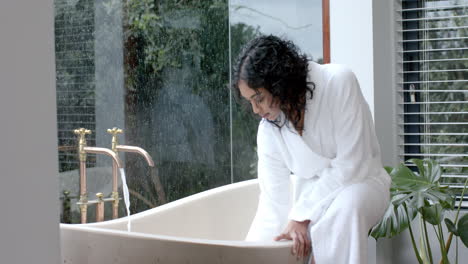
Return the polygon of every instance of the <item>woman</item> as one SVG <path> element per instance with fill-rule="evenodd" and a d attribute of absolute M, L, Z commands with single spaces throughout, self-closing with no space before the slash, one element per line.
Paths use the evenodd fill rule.
<path fill-rule="evenodd" d="M 258 178 L 261 192 L 257 212 L 246 239 L 250 241 L 275 240 L 294 240 L 292 251 L 298 258 L 310 256 L 310 262 L 322 263 L 367 263 L 367 238 L 369 229 L 380 220 L 389 201 L 390 178 L 382 166 L 379 147 L 373 125 L 371 113 L 353 73 L 342 65 L 320 65 L 309 61 L 292 42 L 271 35 L 256 38 L 245 46 L 239 57 L 234 76 L 233 89 L 237 94 L 250 102 L 253 112 L 261 117 L 257 137 L 258 161 Z M 294 192 L 290 194 L 290 179 Z"/>

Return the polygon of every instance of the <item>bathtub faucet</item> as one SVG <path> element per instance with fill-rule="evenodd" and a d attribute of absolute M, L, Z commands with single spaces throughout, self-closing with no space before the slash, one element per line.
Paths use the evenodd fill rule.
<path fill-rule="evenodd" d="M 154 167 L 154 162 L 150 155 L 142 148 L 134 146 L 123 145 L 119 145 L 117 135 L 123 133 L 123 130 L 115 127 L 111 129 L 107 129 L 107 132 L 112 135 L 112 146 L 111 148 L 114 153 L 123 152 L 128 152 L 137 153 L 144 157 L 150 167 Z M 119 195 L 117 190 L 118 186 L 117 187 L 118 179 L 118 169 L 116 164 L 114 162 L 113 167 L 113 191 L 112 195 L 113 201 L 113 219 L 118 218 L 118 213 Z"/>
<path fill-rule="evenodd" d="M 81 223 L 87 223 L 87 207 L 90 203 L 88 200 L 87 192 L 86 179 L 86 159 L 88 153 L 99 154 L 103 154 L 109 156 L 113 159 L 113 164 L 117 167 L 122 169 L 123 165 L 117 154 L 111 150 L 106 148 L 95 147 L 91 147 L 87 146 L 86 137 L 87 134 L 91 134 L 91 131 L 84 128 L 74 129 L 74 133 L 78 136 L 78 151 L 80 163 L 80 199 L 78 203 L 80 205 L 81 219 Z"/>

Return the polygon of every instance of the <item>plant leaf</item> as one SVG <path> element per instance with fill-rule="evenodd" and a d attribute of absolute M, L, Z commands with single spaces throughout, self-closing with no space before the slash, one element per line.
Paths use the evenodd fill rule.
<path fill-rule="evenodd" d="M 389 173 L 392 178 L 392 183 L 400 183 L 401 180 L 404 183 L 406 179 L 415 177 L 414 173 L 407 167 L 402 163 L 397 166 L 398 167 L 393 168 L 391 172 Z M 399 184 L 396 184 L 396 186 L 399 186 Z"/>
<path fill-rule="evenodd" d="M 460 237 L 460 238 L 465 246 L 468 247 L 468 214 L 465 214 L 464 216 L 460 218 L 458 222 L 458 226 L 457 231 Z"/>
<path fill-rule="evenodd" d="M 442 171 L 440 166 L 436 161 L 432 160 L 426 160 L 428 165 L 427 169 L 425 173 L 426 174 L 428 175 L 429 179 L 433 182 L 435 182 L 439 180 L 442 174 Z"/>
<path fill-rule="evenodd" d="M 434 183 L 440 179 L 441 173 L 442 175 L 440 166 L 436 161 L 429 159 L 422 160 L 418 159 L 410 159 L 409 161 L 415 164 L 418 168 L 419 172 L 419 176 L 426 179 L 431 182 Z"/>
<path fill-rule="evenodd" d="M 449 204 L 453 204 L 453 196 L 447 188 L 441 187 L 438 181 L 441 172 L 440 167 L 437 162 L 430 160 L 426 160 L 424 161 L 416 159 L 411 159 L 410 162 L 414 163 L 419 168 L 420 172 L 418 173 L 413 173 L 409 168 L 402 164 L 392 170 L 390 174 L 392 177 L 392 195 L 405 193 L 407 195 L 404 200 L 402 196 L 398 203 L 406 202 L 408 199 L 408 206 L 419 209 L 425 206 L 425 201 L 431 201 L 431 204 L 442 204 L 446 208 Z"/>
<path fill-rule="evenodd" d="M 392 203 L 396 206 L 398 206 L 403 203 L 407 201 L 411 198 L 411 194 L 404 193 L 400 193 L 398 194 L 394 194 L 391 200 Z"/>
<path fill-rule="evenodd" d="M 431 205 L 427 202 L 426 201 L 426 205 L 420 209 L 420 213 L 422 214 L 424 220 L 433 225 L 437 225 L 441 223 L 443 219 L 444 215 L 444 211 L 441 205 L 439 204 L 435 204 Z"/>
<path fill-rule="evenodd" d="M 405 211 L 403 204 L 395 205 L 392 203 L 390 203 L 381 221 L 375 226 L 370 230 L 370 235 L 376 239 L 383 237 L 391 238 L 392 237 L 399 234 L 407 228 L 411 221 L 416 217 L 417 211 L 408 206 L 408 216 Z"/>
<path fill-rule="evenodd" d="M 419 159 L 412 159 L 408 160 L 408 161 L 416 165 L 418 169 L 419 175 L 421 177 L 425 178 L 425 174 L 424 161 Z"/>
<path fill-rule="evenodd" d="M 387 209 L 381 221 L 370 231 L 370 235 L 376 239 L 383 237 L 391 238 L 405 230 L 416 216 L 419 211 L 427 222 L 436 225 L 440 224 L 444 217 L 445 209 L 451 209 L 454 205 L 454 197 L 449 188 L 440 186 L 439 181 L 441 174 L 441 169 L 437 162 L 430 160 L 423 160 L 413 159 L 409 161 L 416 165 L 420 172 L 414 172 L 402 163 L 395 168 L 385 167 L 392 179 L 392 184 L 390 189 L 391 195 L 391 203 Z M 404 212 L 406 207 L 408 213 Z"/>
<path fill-rule="evenodd" d="M 455 225 L 450 219 L 446 218 L 445 217 L 444 221 L 446 225 L 448 230 L 454 234 L 455 236 L 459 236 L 458 233 L 457 229 Z"/>
<path fill-rule="evenodd" d="M 384 168 L 389 175 L 390 175 L 390 174 L 393 169 L 392 167 L 386 166 Z"/>

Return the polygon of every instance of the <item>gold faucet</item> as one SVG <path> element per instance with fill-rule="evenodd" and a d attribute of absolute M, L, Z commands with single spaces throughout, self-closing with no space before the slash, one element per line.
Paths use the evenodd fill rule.
<path fill-rule="evenodd" d="M 147 162 L 150 167 L 154 167 L 154 162 L 149 153 L 140 147 L 123 145 L 119 145 L 117 135 L 123 133 L 122 129 L 121 129 L 115 127 L 111 129 L 107 129 L 107 132 L 112 135 L 112 150 L 114 153 L 123 152 L 128 152 L 137 153 L 143 156 Z M 113 202 L 113 219 L 118 218 L 118 212 L 119 196 L 117 188 L 117 170 L 117 165 L 113 163 L 113 190 L 112 194 Z"/>
<path fill-rule="evenodd" d="M 87 153 L 102 154 L 110 156 L 113 160 L 113 164 L 117 167 L 122 169 L 123 165 L 117 154 L 113 151 L 109 149 L 105 148 L 93 147 L 88 147 L 86 141 L 86 135 L 91 133 L 91 131 L 84 128 L 74 129 L 74 134 L 78 135 L 78 151 L 80 163 L 80 199 L 78 203 L 80 205 L 81 219 L 81 223 L 87 223 L 87 207 L 89 203 L 87 195 L 86 176 L 86 161 Z"/>

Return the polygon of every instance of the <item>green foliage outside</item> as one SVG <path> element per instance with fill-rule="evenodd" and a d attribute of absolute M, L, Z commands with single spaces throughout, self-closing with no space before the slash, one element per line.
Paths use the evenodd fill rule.
<path fill-rule="evenodd" d="M 458 103 L 430 103 L 421 105 L 420 112 L 445 112 L 450 114 L 431 114 L 421 115 L 420 122 L 431 123 L 465 123 L 468 119 L 468 93 L 465 88 L 468 77 L 468 72 L 462 69 L 468 69 L 468 60 L 464 59 L 466 51 L 459 48 L 466 48 L 467 42 L 456 37 L 467 36 L 466 18 L 460 17 L 451 19 L 439 20 L 430 20 L 421 22 L 420 28 L 458 28 L 453 30 L 434 30 L 420 31 L 418 39 L 428 39 L 420 42 L 420 49 L 455 49 L 438 52 L 420 52 L 420 63 L 421 69 L 420 81 L 435 81 L 456 80 L 452 82 L 440 82 L 421 84 L 420 90 L 456 90 L 460 92 L 439 92 L 421 93 L 420 102 L 460 102 Z M 448 135 L 439 135 L 421 136 L 420 143 L 433 144 L 421 146 L 421 153 L 432 153 L 439 154 L 444 153 L 461 155 L 432 157 L 442 164 L 461 164 L 468 167 L 468 156 L 460 156 L 468 152 L 468 136 L 459 134 L 467 131 L 467 124 L 451 125 L 441 124 L 437 125 L 421 125 L 421 132 L 434 134 L 439 133 Z M 420 16 L 433 17 L 450 17 L 463 16 L 468 12 L 466 8 L 428 11 Z M 466 167 L 445 167 L 445 173 L 456 176 L 467 175 Z M 454 177 L 442 179 L 443 183 L 462 186 L 465 179 Z M 453 0 L 445 5 L 463 5 L 461 1 Z M 453 40 L 435 41 L 430 39 L 440 39 L 453 38 Z M 430 7 L 431 2 L 425 4 Z M 443 60 L 433 62 L 430 60 Z M 455 135 L 449 133 L 460 133 Z M 460 188 L 456 191 L 460 193 Z"/>
<path fill-rule="evenodd" d="M 125 3 L 124 10 L 125 62 L 125 83 L 127 107 L 125 132 L 127 144 L 141 146 L 150 151 L 155 160 L 156 168 L 148 171 L 143 163 L 135 159 L 127 160 L 127 175 L 146 175 L 146 177 L 130 178 L 129 185 L 134 195 L 132 201 L 132 211 L 137 212 L 211 188 L 231 183 L 231 165 L 235 182 L 256 177 L 256 172 L 252 173 L 250 165 L 256 162 L 255 144 L 258 121 L 234 102 L 228 89 L 229 83 L 229 44 L 234 59 L 242 45 L 259 33 L 256 29 L 240 24 L 231 26 L 231 39 L 229 39 L 228 1 L 165 1 L 133 0 Z M 231 163 L 231 132 L 232 136 L 232 166 Z"/>

